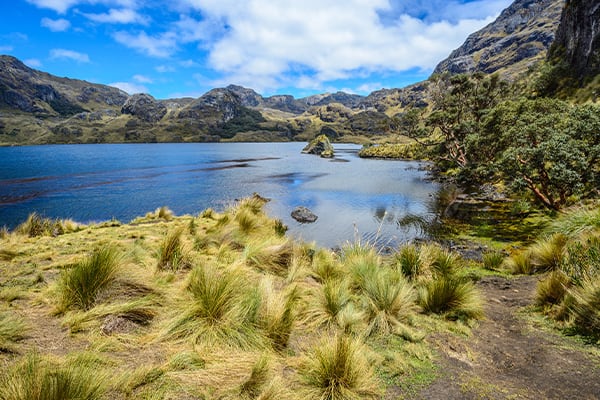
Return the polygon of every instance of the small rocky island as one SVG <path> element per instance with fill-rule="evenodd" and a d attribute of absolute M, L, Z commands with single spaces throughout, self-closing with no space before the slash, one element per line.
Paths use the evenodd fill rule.
<path fill-rule="evenodd" d="M 324 158 L 334 158 L 334 151 L 333 147 L 330 142 L 328 137 L 326 135 L 322 134 L 313 139 L 309 143 L 302 151 L 302 153 L 309 154 L 313 154 L 318 155 Z"/>

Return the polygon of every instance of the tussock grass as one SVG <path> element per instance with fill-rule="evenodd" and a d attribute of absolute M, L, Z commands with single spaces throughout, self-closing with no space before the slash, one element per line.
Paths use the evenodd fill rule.
<path fill-rule="evenodd" d="M 529 247 L 531 263 L 536 271 L 546 271 L 555 270 L 561 267 L 564 259 L 567 242 L 567 237 L 559 232 L 546 238 L 539 240 L 533 245 Z"/>
<path fill-rule="evenodd" d="M 12 313 L 8 312 L 0 313 L 0 352 L 12 352 L 14 349 L 14 344 L 25 337 L 27 331 L 27 327 L 23 320 Z"/>
<path fill-rule="evenodd" d="M 215 265 L 199 265 L 192 270 L 186 287 L 187 297 L 182 303 L 181 309 L 177 310 L 177 315 L 168 326 L 163 338 L 188 339 L 195 343 L 199 342 L 225 345 L 243 348 L 253 348 L 262 344 L 262 338 L 254 326 L 260 304 L 260 294 L 248 286 L 244 280 L 246 276 L 242 270 L 221 268 Z"/>
<path fill-rule="evenodd" d="M 253 242 L 246 245 L 243 254 L 244 259 L 248 265 L 262 271 L 269 272 L 278 275 L 285 275 L 290 267 L 294 252 L 294 248 L 292 243 L 288 241 L 273 244 L 271 241 L 257 243 Z"/>
<path fill-rule="evenodd" d="M 201 369 L 205 367 L 206 362 L 197 352 L 193 351 L 186 351 L 175 354 L 169 361 L 169 369 L 177 371 L 192 370 Z"/>
<path fill-rule="evenodd" d="M 242 398 L 248 398 L 250 399 L 265 398 L 261 396 L 263 389 L 272 378 L 270 371 L 270 359 L 268 355 L 262 354 L 252 367 L 250 375 L 240 387 L 240 394 Z"/>
<path fill-rule="evenodd" d="M 317 249 L 312 256 L 311 269 L 312 275 L 320 281 L 325 282 L 331 280 L 335 280 L 339 278 L 343 275 L 340 264 L 333 253 L 325 249 Z"/>
<path fill-rule="evenodd" d="M 490 251 L 483 254 L 483 267 L 488 270 L 495 271 L 499 270 L 504 262 L 504 256 L 502 252 L 496 251 Z"/>
<path fill-rule="evenodd" d="M 427 266 L 421 256 L 421 250 L 415 245 L 409 244 L 401 247 L 393 256 L 393 262 L 400 271 L 408 278 L 413 281 L 417 281 L 421 277 L 430 275 L 430 271 L 428 271 Z"/>
<path fill-rule="evenodd" d="M 283 237 L 287 231 L 288 230 L 288 226 L 284 224 L 282 220 L 280 219 L 277 219 L 273 220 L 273 229 L 275 233 L 278 237 Z M 1 231 L 0 233 L 0 239 L 1 237 Z"/>
<path fill-rule="evenodd" d="M 600 279 L 585 279 L 580 288 L 570 291 L 572 298 L 572 303 L 567 307 L 573 318 L 576 329 L 588 335 L 598 338 L 600 338 Z"/>
<path fill-rule="evenodd" d="M 366 335 L 381 334 L 388 334 L 396 332 L 405 324 L 410 322 L 412 315 L 417 311 L 416 300 L 416 294 L 411 286 L 403 277 L 392 272 L 380 272 L 365 282 L 364 298 L 368 324 Z"/>
<path fill-rule="evenodd" d="M 541 306 L 548 305 L 555 305 L 561 303 L 567 293 L 568 288 L 570 285 L 570 279 L 563 271 L 551 271 L 545 279 L 539 282 L 536 288 L 536 304 Z"/>
<path fill-rule="evenodd" d="M 312 293 L 305 301 L 306 305 L 304 315 L 304 319 L 306 324 L 312 327 L 318 327 L 327 328 L 335 326 L 341 326 L 341 319 L 344 309 L 350 305 L 352 300 L 352 294 L 347 280 L 337 279 L 331 279 L 322 284 L 312 289 Z M 362 320 L 362 315 L 359 315 L 359 320 Z"/>
<path fill-rule="evenodd" d="M 14 230 L 19 234 L 31 237 L 48 236 L 56 236 L 71 232 L 79 231 L 83 226 L 69 219 L 65 220 L 45 218 L 41 216 L 37 213 L 33 211 L 28 217 L 25 222 L 22 223 Z"/>
<path fill-rule="evenodd" d="M 239 209 L 236 213 L 234 219 L 238 226 L 239 231 L 246 235 L 250 234 L 258 229 L 260 225 L 260 221 L 253 209 L 249 207 Z"/>
<path fill-rule="evenodd" d="M 429 282 L 420 290 L 419 303 L 426 313 L 442 314 L 451 319 L 478 319 L 483 317 L 483 302 L 479 293 L 472 282 L 455 277 L 449 276 L 441 276 Z"/>
<path fill-rule="evenodd" d="M 341 259 L 344 269 L 348 271 L 350 276 L 352 289 L 356 291 L 364 291 L 368 281 L 374 279 L 373 277 L 376 276 L 381 264 L 381 259 L 374 248 L 371 246 L 363 245 L 359 243 L 345 245 L 342 249 Z"/>
<path fill-rule="evenodd" d="M 512 255 L 507 259 L 506 259 L 504 264 L 507 269 L 513 274 L 521 274 L 528 275 L 534 273 L 534 266 L 532 265 L 531 258 L 529 251 L 521 251 Z"/>
<path fill-rule="evenodd" d="M 158 260 L 157 265 L 158 269 L 175 271 L 190 266 L 190 262 L 186 251 L 182 242 L 183 229 L 179 228 L 167 234 L 163 240 L 158 251 Z"/>
<path fill-rule="evenodd" d="M 292 331 L 296 316 L 296 304 L 299 298 L 299 292 L 296 286 L 290 287 L 286 292 L 276 291 L 272 280 L 264 279 L 261 285 L 261 304 L 257 321 L 258 325 L 264 332 L 275 350 L 280 351 L 286 348 Z"/>
<path fill-rule="evenodd" d="M 452 252 L 444 250 L 441 250 L 435 255 L 431 264 L 431 267 L 434 273 L 438 277 L 448 277 L 454 274 L 460 267 L 460 260 L 458 255 Z"/>
<path fill-rule="evenodd" d="M 76 264 L 71 268 L 63 273 L 59 282 L 58 288 L 59 298 L 59 311 L 65 311 L 72 308 L 87 310 L 94 306 L 97 298 L 102 292 L 110 287 L 115 281 L 117 276 L 120 260 L 120 256 L 115 247 L 108 246 L 94 251 L 92 255 Z"/>
<path fill-rule="evenodd" d="M 380 394 L 379 386 L 367 357 L 367 350 L 360 340 L 341 335 L 327 337 L 316 345 L 299 371 L 307 387 L 305 398 L 329 400 L 343 400 L 376 399 Z"/>
<path fill-rule="evenodd" d="M 106 391 L 105 377 L 94 368 L 85 360 L 77 359 L 59 364 L 55 363 L 44 357 L 36 354 L 30 354 L 0 378 L 0 400 L 50 400 L 83 399 L 89 400 L 102 399 Z"/>
<path fill-rule="evenodd" d="M 593 209 L 583 207 L 579 207 L 573 209 L 566 213 L 561 214 L 560 216 L 551 223 L 547 230 L 548 234 L 560 233 L 567 236 L 577 236 L 590 231 L 600 230 L 600 206 Z"/>

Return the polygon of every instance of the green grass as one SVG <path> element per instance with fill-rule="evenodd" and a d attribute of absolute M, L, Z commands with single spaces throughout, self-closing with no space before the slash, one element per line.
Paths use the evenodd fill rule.
<path fill-rule="evenodd" d="M 484 268 L 491 271 L 496 271 L 500 269 L 503 263 L 505 258 L 502 252 L 496 251 L 489 251 L 484 253 L 482 259 Z"/>
<path fill-rule="evenodd" d="M 531 260 L 531 263 L 536 271 L 546 271 L 555 270 L 561 267 L 564 259 L 568 238 L 562 233 L 557 233 L 536 241 L 536 243 L 529 247 L 529 252 Z"/>
<path fill-rule="evenodd" d="M 116 281 L 120 260 L 120 255 L 114 247 L 107 246 L 94 251 L 92 255 L 76 264 L 62 274 L 58 287 L 59 299 L 59 311 L 65 311 L 72 308 L 87 310 L 94 306 L 99 295 L 110 287 Z"/>
<path fill-rule="evenodd" d="M 557 305 L 561 303 L 568 291 L 571 282 L 568 276 L 563 271 L 551 271 L 545 279 L 539 282 L 536 288 L 536 304 L 541 306 L 550 305 Z"/>

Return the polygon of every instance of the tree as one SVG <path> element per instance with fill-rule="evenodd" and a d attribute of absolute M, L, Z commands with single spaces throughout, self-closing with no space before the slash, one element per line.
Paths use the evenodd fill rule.
<path fill-rule="evenodd" d="M 452 76 L 444 75 L 433 77 L 432 99 L 434 104 L 432 112 L 427 119 L 427 123 L 434 133 L 438 132 L 442 138 L 438 160 L 449 162 L 452 166 L 457 167 L 465 171 L 473 171 L 477 166 L 473 163 L 481 162 L 480 157 L 473 150 L 473 146 L 469 143 L 477 143 L 481 130 L 481 125 L 484 117 L 500 100 L 507 87 L 506 83 L 500 80 L 497 74 L 485 76 L 482 72 L 471 75 L 458 75 Z"/>
<path fill-rule="evenodd" d="M 496 149 L 498 153 L 495 164 L 504 181 L 515 190 L 527 189 L 546 207 L 557 210 L 566 204 L 570 196 L 583 194 L 587 184 L 597 179 L 593 172 L 596 167 L 593 163 L 597 157 L 591 156 L 585 140 L 574 135 L 580 131 L 577 113 L 567 103 L 557 100 L 545 99 L 527 100 L 523 99 L 518 101 L 508 101 L 496 107 L 487 117 L 485 127 L 485 137 L 497 136 Z M 591 121 L 593 127 L 596 121 Z"/>

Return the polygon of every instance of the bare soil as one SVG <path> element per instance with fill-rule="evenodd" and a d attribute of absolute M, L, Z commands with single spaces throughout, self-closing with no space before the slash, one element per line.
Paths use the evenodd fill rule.
<path fill-rule="evenodd" d="M 600 357 L 596 347 L 589 347 L 570 338 L 562 336 L 524 318 L 522 310 L 533 303 L 535 288 L 539 278 L 534 276 L 524 276 L 511 279 L 500 277 L 485 277 L 478 284 L 486 301 L 486 319 L 477 326 L 469 339 L 446 335 L 432 339 L 440 354 L 439 377 L 429 386 L 420 391 L 414 398 L 423 399 L 576 399 L 600 399 Z"/>

